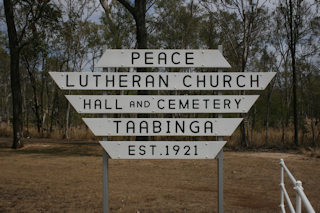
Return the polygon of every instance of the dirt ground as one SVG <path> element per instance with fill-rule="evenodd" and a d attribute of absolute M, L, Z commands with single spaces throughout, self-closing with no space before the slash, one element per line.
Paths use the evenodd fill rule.
<path fill-rule="evenodd" d="M 0 138 L 0 212 L 102 212 L 102 150 L 99 144 L 95 142 L 73 141 L 56 141 L 48 139 L 33 139 L 27 142 L 25 148 L 19 151 L 8 148 L 12 139 L 6 138 Z M 152 212 L 157 213 L 166 212 L 217 212 L 217 160 L 109 160 L 109 203 L 111 212 Z M 280 194 L 279 186 L 280 174 L 279 159 L 283 158 L 286 164 L 296 178 L 302 181 L 305 192 L 316 211 L 320 213 L 320 158 L 310 157 L 306 155 L 290 153 L 248 152 L 226 152 L 224 154 L 224 184 L 225 212 L 279 212 Z M 294 191 L 287 175 L 285 179 L 288 191 L 294 201 Z"/>

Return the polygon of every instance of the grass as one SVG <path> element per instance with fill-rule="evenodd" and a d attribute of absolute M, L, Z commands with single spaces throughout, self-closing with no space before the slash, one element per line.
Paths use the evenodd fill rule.
<path fill-rule="evenodd" d="M 12 137 L 13 132 L 12 130 L 12 126 L 9 124 L 4 122 L 0 122 L 0 136 L 3 137 Z"/>
<path fill-rule="evenodd" d="M 25 147 L 19 150 L 10 149 L 10 138 L 0 138 L 0 212 L 87 212 L 102 212 L 102 150 L 97 142 L 31 138 L 25 143 Z M 162 213 L 172 212 L 179 213 L 216 212 L 217 206 L 217 165 L 216 160 L 109 160 L 109 200 L 110 212 L 114 213 L 137 212 L 153 212 Z M 279 212 L 280 196 L 279 186 L 280 176 L 279 158 L 283 158 L 287 166 L 295 177 L 303 182 L 304 190 L 316 212 L 320 212 L 320 187 L 319 183 L 320 175 L 319 165 L 320 159 L 303 154 L 291 153 L 255 152 L 224 152 L 224 192 L 225 212 L 235 212 L 239 213 L 256 212 L 262 213 Z M 293 201 L 295 197 L 295 193 L 289 179 L 285 175 L 286 187 Z"/>
<path fill-rule="evenodd" d="M 38 132 L 38 131 L 36 127 L 28 127 L 28 129 L 24 127 L 24 133 L 23 133 L 25 138 L 43 138 L 60 139 L 65 139 L 64 130 L 60 129 L 53 129 L 51 132 L 49 131 Z M 70 127 L 69 130 L 69 135 L 68 139 L 78 140 L 83 139 L 87 139 L 92 140 L 96 139 L 96 138 L 88 128 L 84 126 L 79 126 L 77 127 Z M 12 125 L 3 122 L 1 123 L 0 124 L 0 137 L 12 137 Z"/>

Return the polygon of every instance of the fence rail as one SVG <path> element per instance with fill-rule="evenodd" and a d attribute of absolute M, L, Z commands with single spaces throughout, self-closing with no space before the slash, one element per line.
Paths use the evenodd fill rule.
<path fill-rule="evenodd" d="M 290 171 L 286 166 L 283 159 L 280 159 L 281 171 L 280 183 L 281 195 L 280 208 L 282 213 L 283 213 L 287 212 L 285 211 L 284 198 L 285 198 L 291 213 L 301 213 L 301 209 L 302 205 L 301 206 L 302 202 L 308 213 L 315 213 L 315 211 L 312 206 L 305 194 L 303 190 L 302 183 L 301 181 L 297 181 L 294 177 Z M 287 192 L 285 187 L 284 180 L 284 171 L 286 172 L 289 178 L 293 184 L 294 185 L 294 189 L 296 192 L 296 208 L 294 209 L 293 205 Z"/>

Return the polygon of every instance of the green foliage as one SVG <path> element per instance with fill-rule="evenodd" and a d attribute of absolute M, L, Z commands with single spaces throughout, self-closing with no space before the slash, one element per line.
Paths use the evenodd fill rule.
<path fill-rule="evenodd" d="M 156 2 L 154 8 L 154 13 L 152 17 L 150 17 L 150 29 L 152 29 L 152 32 L 150 32 L 150 45 L 155 48 L 179 49 L 190 48 L 199 48 L 199 30 L 200 26 L 199 23 L 201 20 L 201 12 L 198 4 L 195 4 L 192 0 L 191 2 L 182 0 L 178 1 L 172 0 L 161 0 Z"/>
<path fill-rule="evenodd" d="M 112 7 L 104 14 L 102 14 L 101 19 L 102 25 L 101 27 L 103 32 L 102 37 L 103 45 L 109 48 L 119 49 L 124 48 L 130 48 L 134 47 L 136 42 L 135 31 L 135 25 L 134 21 L 132 17 L 128 12 L 118 1 L 114 1 Z"/>

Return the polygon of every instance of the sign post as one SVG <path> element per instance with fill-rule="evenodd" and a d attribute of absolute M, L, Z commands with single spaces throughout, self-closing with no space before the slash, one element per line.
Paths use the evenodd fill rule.
<path fill-rule="evenodd" d="M 109 154 L 105 151 L 107 150 L 103 149 L 103 178 L 102 176 L 103 182 L 103 197 L 102 195 L 103 203 L 103 213 L 108 213 L 109 211 L 109 188 L 108 184 L 109 180 L 108 172 L 109 162 Z M 103 68 L 103 72 L 108 72 L 108 68 Z M 108 137 L 103 137 L 103 139 L 104 141 L 108 141 Z M 103 95 L 106 96 L 107 96 L 107 92 L 105 91 L 103 91 Z M 107 118 L 107 114 L 104 114 L 103 117 L 106 118 Z"/>
<path fill-rule="evenodd" d="M 108 172 L 109 156 L 105 149 L 103 149 L 103 213 L 108 213 L 109 211 L 109 205 L 108 198 L 109 200 L 108 179 Z M 105 140 L 107 140 L 107 137 L 102 138 Z"/>
<path fill-rule="evenodd" d="M 217 156 L 218 180 L 218 213 L 223 213 L 224 211 L 224 191 L 223 170 L 223 147 Z M 218 49 L 222 55 L 223 53 L 223 46 L 219 44 Z M 221 113 L 219 113 L 217 117 L 221 119 L 223 117 Z M 223 138 L 220 136 L 218 136 L 218 141 L 223 141 Z M 218 91 L 218 95 L 222 95 L 222 91 Z"/>
<path fill-rule="evenodd" d="M 259 96 L 255 95 L 222 95 L 221 91 L 240 90 L 264 90 L 275 75 L 275 73 L 255 72 L 250 73 L 222 72 L 222 69 L 231 67 L 222 54 L 222 45 L 217 50 L 106 50 L 97 64 L 105 72 L 50 72 L 51 76 L 60 88 L 64 90 L 103 90 L 103 95 L 67 95 L 66 97 L 78 113 L 91 114 L 103 114 L 103 118 L 82 118 L 95 136 L 103 136 L 103 141 L 99 141 L 103 149 L 103 212 L 108 213 L 109 209 L 108 200 L 108 166 L 109 158 L 114 159 L 217 159 L 218 173 L 218 212 L 223 213 L 223 147 L 226 143 L 221 136 L 231 136 L 242 120 L 242 118 L 223 118 L 222 113 L 247 113 Z M 199 95 L 178 95 L 159 96 L 149 95 L 108 95 L 106 90 L 173 90 L 218 91 L 218 95 L 203 96 Z M 217 141 L 108 141 L 108 136 L 130 136 L 213 136 L 218 137 Z M 141 113 L 145 114 L 184 113 L 218 113 L 217 118 L 111 118 L 106 115 L 111 113 Z M 182 68 L 219 68 L 218 72 L 107 72 L 109 67 L 137 68 L 146 67 L 150 68 L 159 67 Z"/>

